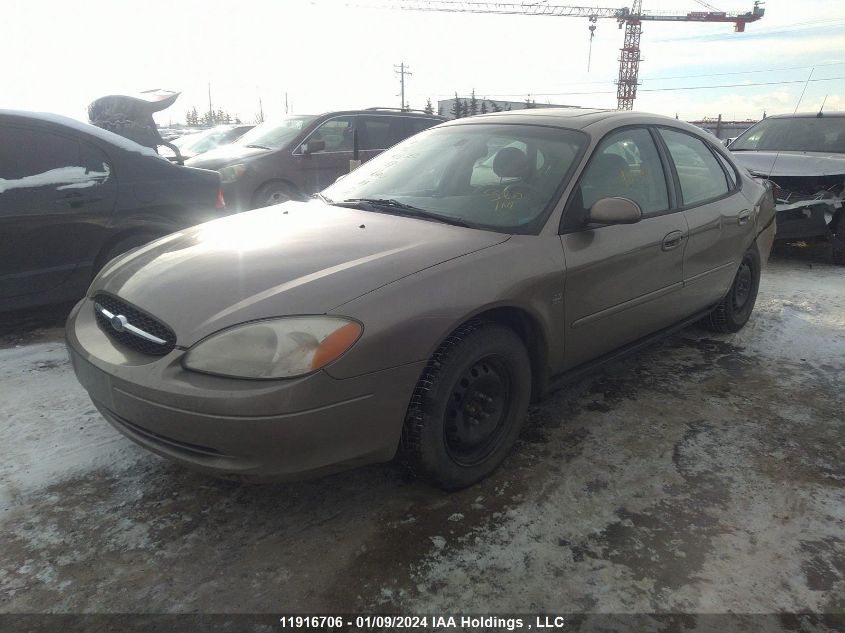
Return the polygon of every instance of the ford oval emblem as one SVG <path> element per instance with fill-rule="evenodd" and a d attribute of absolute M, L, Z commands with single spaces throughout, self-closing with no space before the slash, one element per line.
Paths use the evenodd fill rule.
<path fill-rule="evenodd" d="M 125 316 L 121 315 L 114 315 L 111 319 L 111 324 L 114 330 L 118 332 L 123 332 L 128 322 L 128 320 Z"/>

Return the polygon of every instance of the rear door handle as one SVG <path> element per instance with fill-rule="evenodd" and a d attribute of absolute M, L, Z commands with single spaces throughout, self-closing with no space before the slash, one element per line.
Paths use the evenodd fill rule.
<path fill-rule="evenodd" d="M 681 245 L 685 235 L 682 231 L 677 230 L 669 233 L 663 238 L 661 246 L 663 251 L 668 251 L 676 248 Z"/>
<path fill-rule="evenodd" d="M 748 223 L 751 214 L 748 209 L 743 209 L 738 215 L 738 224 L 741 225 Z"/>

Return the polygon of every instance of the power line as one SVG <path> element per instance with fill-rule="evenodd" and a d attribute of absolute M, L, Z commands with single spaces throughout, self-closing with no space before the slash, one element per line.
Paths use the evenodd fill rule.
<path fill-rule="evenodd" d="M 708 89 L 749 87 L 771 85 L 784 85 L 800 83 L 806 83 L 806 79 L 794 80 L 774 82 L 764 82 L 733 84 L 728 84 L 661 88 L 641 88 L 639 92 L 652 92 L 675 91 Z M 616 94 L 616 91 L 561 92 L 551 93 L 545 93 L 533 91 L 530 93 L 535 96 L 570 96 L 587 95 Z M 521 97 L 527 93 L 507 93 L 485 92 L 480 94 L 485 94 L 503 97 Z M 845 80 L 845 76 L 838 77 L 810 79 L 810 82 L 815 82 Z M 437 96 L 446 96 L 439 93 Z"/>
<path fill-rule="evenodd" d="M 793 70 L 808 70 L 815 67 L 816 68 L 830 66 L 845 65 L 845 61 L 841 62 L 833 62 L 802 66 L 781 67 L 761 69 L 754 69 L 716 73 L 699 74 L 675 76 L 651 77 L 645 77 L 641 79 L 644 81 L 657 81 L 681 79 L 715 77 L 770 72 L 777 72 Z M 567 82 L 563 84 L 567 86 L 613 84 L 615 80 L 609 79 L 604 80 L 600 80 L 577 82 Z M 535 94 L 532 90 L 527 92 L 506 94 L 496 93 L 502 96 L 523 96 L 529 92 Z M 432 96 L 449 96 L 453 93 L 436 93 Z M 538 94 L 570 94 L 568 93 L 535 93 Z"/>

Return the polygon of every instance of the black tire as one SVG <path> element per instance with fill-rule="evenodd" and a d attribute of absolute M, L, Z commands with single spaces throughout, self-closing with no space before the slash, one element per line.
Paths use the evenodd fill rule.
<path fill-rule="evenodd" d="M 135 248 L 148 243 L 160 237 L 160 235 L 149 233 L 137 233 L 121 239 L 106 248 L 98 257 L 95 262 L 93 273 L 94 276 L 113 259 Z"/>
<path fill-rule="evenodd" d="M 749 319 L 755 305 L 759 287 L 761 268 L 761 262 L 757 246 L 753 245 L 744 255 L 730 289 L 724 298 L 704 321 L 704 326 L 715 332 L 726 333 L 736 332 L 743 328 Z"/>
<path fill-rule="evenodd" d="M 831 239 L 832 247 L 832 260 L 834 264 L 841 265 L 845 265 L 845 210 L 841 209 L 838 213 L 838 217 L 834 218 L 832 229 L 832 235 Z"/>
<path fill-rule="evenodd" d="M 404 423 L 401 446 L 401 459 L 412 474 L 444 489 L 459 489 L 472 485 L 490 474 L 503 460 L 515 442 L 526 416 L 531 393 L 531 366 L 528 354 L 521 340 L 512 330 L 500 325 L 473 321 L 462 326 L 448 337 L 429 361 L 416 387 Z"/>
<path fill-rule="evenodd" d="M 258 189 L 253 197 L 252 204 L 252 209 L 256 209 L 283 203 L 288 201 L 301 199 L 294 189 L 282 182 L 275 181 L 264 184 Z"/>

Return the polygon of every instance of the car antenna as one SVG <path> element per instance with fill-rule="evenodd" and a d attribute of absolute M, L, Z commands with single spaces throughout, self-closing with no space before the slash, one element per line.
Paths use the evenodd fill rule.
<path fill-rule="evenodd" d="M 798 101 L 794 110 L 792 114 L 796 114 L 805 93 L 807 87 L 811 79 L 815 69 L 813 65 L 800 95 Z M 780 150 L 778 150 L 771 166 L 769 174 L 766 180 L 770 180 L 772 175 L 774 171 L 775 166 L 779 158 Z M 821 116 L 821 112 L 817 116 Z"/>
<path fill-rule="evenodd" d="M 816 116 L 820 119 L 823 115 L 823 109 L 825 104 L 828 97 L 828 95 L 825 95 L 825 97 L 819 111 Z"/>

